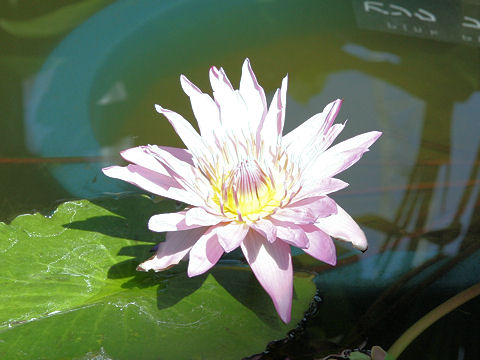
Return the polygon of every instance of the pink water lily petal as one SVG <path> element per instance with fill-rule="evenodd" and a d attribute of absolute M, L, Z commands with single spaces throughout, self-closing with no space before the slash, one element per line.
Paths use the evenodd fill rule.
<path fill-rule="evenodd" d="M 208 181 L 199 170 L 188 162 L 184 160 L 185 153 L 181 151 L 182 149 L 171 147 L 150 146 L 148 149 L 151 155 L 161 162 L 165 169 L 171 177 L 175 179 L 180 186 L 189 191 L 196 194 L 201 197 L 208 193 L 211 189 Z"/>
<path fill-rule="evenodd" d="M 210 68 L 210 79 L 213 91 L 214 98 L 220 109 L 220 116 L 223 129 L 228 129 L 230 133 L 234 134 L 239 132 L 245 134 L 249 133 L 248 116 L 246 105 L 239 92 L 240 91 L 234 89 L 224 71 L 222 68 L 218 69 L 215 67 Z"/>
<path fill-rule="evenodd" d="M 288 76 L 286 76 L 282 82 L 281 88 L 276 91 L 264 120 L 260 125 L 257 135 L 257 144 L 263 143 L 266 153 L 276 154 L 276 148 L 281 138 L 283 130 L 285 116 L 286 98 L 286 94 L 288 83 Z"/>
<path fill-rule="evenodd" d="M 210 69 L 209 73 L 209 77 L 213 92 L 225 92 L 227 88 L 233 91 L 234 89 L 226 74 L 223 69 L 223 68 L 218 69 L 216 66 L 212 66 Z"/>
<path fill-rule="evenodd" d="M 199 226 L 188 227 L 185 222 L 185 217 L 186 211 L 181 211 L 176 213 L 166 213 L 154 215 L 149 219 L 148 226 L 149 229 L 156 232 L 174 231 L 181 230 L 186 230 L 190 228 L 201 227 Z"/>
<path fill-rule="evenodd" d="M 279 113 L 282 109 L 281 104 L 279 93 L 279 89 L 277 89 L 272 99 L 271 104 L 268 111 L 266 115 L 261 122 L 258 128 L 256 135 L 256 144 L 258 154 L 262 146 L 269 154 L 271 148 L 276 146 L 278 142 L 278 136 L 277 121 Z"/>
<path fill-rule="evenodd" d="M 213 225 L 215 225 L 223 219 L 218 220 L 218 219 L 207 221 L 197 222 L 191 223 L 187 223 L 188 213 L 191 210 L 185 210 L 175 213 L 169 213 L 153 215 L 150 219 L 148 224 L 148 228 L 153 231 L 157 232 L 174 231 L 178 231 Z"/>
<path fill-rule="evenodd" d="M 217 105 L 209 95 L 204 93 L 183 75 L 181 75 L 181 85 L 185 93 L 189 96 L 194 114 L 197 120 L 201 135 L 208 141 L 212 141 L 215 132 L 221 126 L 219 109 Z"/>
<path fill-rule="evenodd" d="M 338 114 L 343 103 L 343 99 L 336 99 L 336 100 L 328 104 L 324 109 L 322 113 L 324 114 L 324 122 L 323 120 L 319 129 L 319 134 L 326 135 L 330 130 Z"/>
<path fill-rule="evenodd" d="M 326 233 L 335 238 L 352 243 L 354 247 L 362 251 L 366 250 L 368 246 L 366 236 L 359 226 L 347 212 L 337 204 L 337 213 L 328 217 L 317 219 L 315 225 Z"/>
<path fill-rule="evenodd" d="M 214 214 L 205 210 L 204 208 L 200 207 L 195 207 L 187 210 L 186 214 L 185 221 L 188 226 L 201 225 L 199 226 L 215 225 L 223 221 L 227 220 L 225 217 L 218 214 Z"/>
<path fill-rule="evenodd" d="M 344 141 L 332 147 L 319 155 L 310 166 L 306 175 L 304 176 L 310 176 L 315 173 L 320 173 L 326 177 L 331 177 L 345 170 L 357 162 L 373 143 L 380 137 L 382 133 L 377 131 L 373 131 L 359 135 Z"/>
<path fill-rule="evenodd" d="M 240 94 L 244 101 L 247 107 L 248 116 L 246 120 L 250 121 L 250 129 L 254 135 L 255 134 L 261 122 L 267 114 L 267 104 L 264 89 L 260 86 L 252 69 L 249 59 L 246 59 L 243 64 L 242 68 L 242 72 L 239 89 Z"/>
<path fill-rule="evenodd" d="M 304 231 L 302 227 L 292 222 L 275 220 L 276 219 L 271 219 L 272 224 L 275 226 L 277 238 L 281 239 L 289 244 L 303 249 L 309 246 L 309 240 Z"/>
<path fill-rule="evenodd" d="M 196 194 L 186 190 L 174 179 L 170 176 L 160 174 L 140 166 L 131 164 L 125 167 L 115 166 L 109 167 L 102 169 L 105 175 L 122 180 L 126 181 L 147 191 L 160 196 L 166 197 L 195 206 L 201 205 L 205 202 Z"/>
<path fill-rule="evenodd" d="M 288 205 L 287 207 L 281 208 L 271 215 L 271 218 L 281 221 L 293 222 L 297 224 L 310 224 L 315 222 L 318 218 L 330 216 L 332 214 L 336 213 L 337 209 L 335 201 L 326 196 L 321 196 L 315 197 L 306 198 Z"/>
<path fill-rule="evenodd" d="M 195 166 L 193 162 L 193 158 L 191 153 L 189 150 L 181 148 L 171 147 L 165 146 L 149 145 L 143 148 L 150 156 L 154 155 L 158 155 L 160 153 L 166 152 L 181 162 L 186 163 L 185 167 L 191 166 Z M 135 160 L 128 159 L 124 156 L 125 159 L 135 163 Z M 138 164 L 141 165 L 143 164 Z"/>
<path fill-rule="evenodd" d="M 123 158 L 128 161 L 161 174 L 166 175 L 170 177 L 168 173 L 165 169 L 163 165 L 154 157 L 149 153 L 149 146 L 140 146 L 124 150 L 120 153 Z"/>
<path fill-rule="evenodd" d="M 218 262 L 223 253 L 223 249 L 218 242 L 217 231 L 218 227 L 212 226 L 201 236 L 191 249 L 189 256 L 189 261 L 187 273 L 189 277 L 200 275 L 207 271 Z"/>
<path fill-rule="evenodd" d="M 254 231 L 249 231 L 241 245 L 242 250 L 246 258 L 256 277 L 262 286 L 270 296 L 281 319 L 286 323 L 290 322 L 293 290 L 293 275 L 290 248 L 288 244 L 282 241 L 269 242 L 261 235 Z"/>
<path fill-rule="evenodd" d="M 294 198 L 295 201 L 298 201 L 308 197 L 315 197 L 327 195 L 327 194 L 338 191 L 348 186 L 348 183 L 338 179 L 334 178 L 324 178 L 319 180 L 317 179 L 308 179 L 304 184 L 303 182 L 302 187 L 298 194 Z"/>
<path fill-rule="evenodd" d="M 158 271 L 164 270 L 180 262 L 190 250 L 200 237 L 207 231 L 208 227 L 202 227 L 189 230 L 173 232 L 168 232 L 165 241 L 159 244 L 156 255 L 152 257 L 138 266 L 136 270 L 143 271 L 147 271 L 151 270 Z"/>
<path fill-rule="evenodd" d="M 302 250 L 316 259 L 317 259 L 333 266 L 336 265 L 336 250 L 335 245 L 333 241 L 330 236 L 320 229 L 314 225 L 307 224 L 302 226 L 305 233 L 309 240 L 309 247 Z"/>
<path fill-rule="evenodd" d="M 156 160 L 160 162 L 166 170 L 171 170 L 167 172 L 170 174 L 174 173 L 176 178 L 180 177 L 192 181 L 196 176 L 197 170 L 191 161 L 192 157 L 186 158 L 185 149 L 170 147 L 151 145 L 144 150 L 152 157 Z"/>
<path fill-rule="evenodd" d="M 272 243 L 276 240 L 277 236 L 277 230 L 270 220 L 266 219 L 260 219 L 250 224 L 250 227 L 256 231 L 270 242 Z"/>
<path fill-rule="evenodd" d="M 322 152 L 329 148 L 330 146 L 338 136 L 344 128 L 346 124 L 335 124 L 331 126 L 331 127 L 326 133 L 322 139 L 321 143 L 316 145 L 316 151 L 318 152 Z"/>
<path fill-rule="evenodd" d="M 201 137 L 189 122 L 179 114 L 170 110 L 162 108 L 160 105 L 156 104 L 155 107 L 156 111 L 162 114 L 166 117 L 181 139 L 194 156 L 199 156 L 205 153 L 207 149 L 206 148 Z"/>
<path fill-rule="evenodd" d="M 248 225 L 241 223 L 230 222 L 222 226 L 218 226 L 217 231 L 218 241 L 226 253 L 230 252 L 234 250 L 239 247 L 241 243 L 244 239 L 249 229 Z"/>
<path fill-rule="evenodd" d="M 282 105 L 282 110 L 280 116 L 278 127 L 278 135 L 282 137 L 284 125 L 285 119 L 286 106 L 287 98 L 286 99 L 288 84 L 288 75 L 282 79 L 282 81 L 280 91 L 280 97 Z"/>
<path fill-rule="evenodd" d="M 282 143 L 287 149 L 289 153 L 297 158 L 303 157 L 303 153 L 307 152 L 311 158 L 311 150 L 320 151 L 319 146 L 323 149 L 326 147 L 322 144 L 334 121 L 341 107 L 343 100 L 337 99 L 327 105 L 321 113 L 316 114 L 283 137 Z M 331 138 L 327 139 L 332 141 L 326 146 L 328 147 L 335 138 Z M 317 149 L 312 148 L 317 147 Z"/>

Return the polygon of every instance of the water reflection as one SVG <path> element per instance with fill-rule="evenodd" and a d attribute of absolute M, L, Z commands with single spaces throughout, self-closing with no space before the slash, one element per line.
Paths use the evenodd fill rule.
<path fill-rule="evenodd" d="M 477 281 L 478 265 L 480 140 L 477 121 L 480 110 L 480 51 L 476 46 L 478 7 L 458 1 L 432 5 L 400 1 L 376 5 L 389 14 L 372 10 L 370 16 L 381 17 L 383 29 L 375 18 L 365 23 L 358 11 L 364 11 L 366 1 L 328 1 L 269 2 L 235 1 L 228 3 L 212 1 L 194 2 L 119 1 L 97 13 L 63 38 L 63 32 L 50 33 L 48 41 L 33 44 L 22 35 L 3 30 L 0 36 L 6 45 L 0 52 L 0 69 L 3 79 L 0 102 L 5 118 L 0 157 L 1 181 L 0 219 L 6 219 L 24 211 L 51 206 L 53 201 L 74 197 L 94 197 L 127 189 L 100 174 L 101 167 L 118 162 L 116 155 L 120 149 L 147 143 L 181 146 L 167 122 L 153 111 L 154 102 L 193 118 L 186 96 L 182 95 L 177 76 L 183 72 L 204 90 L 210 89 L 204 72 L 213 64 L 224 66 L 237 84 L 241 62 L 248 55 L 265 89 L 271 92 L 285 73 L 290 75 L 286 131 L 291 130 L 337 96 L 346 99 L 338 120 L 350 119 L 343 138 L 374 129 L 385 132 L 379 144 L 341 178 L 352 184 L 348 190 L 334 196 L 339 203 L 353 213 L 366 230 L 371 246 L 364 256 L 339 247 L 340 263 L 334 270 L 298 257 L 299 265 L 321 273 L 316 279 L 326 301 L 316 326 L 322 330 L 328 321 L 327 335 L 355 343 L 365 334 L 377 341 L 392 342 L 399 332 L 449 295 Z M 414 15 L 419 8 L 434 14 L 439 21 L 427 25 L 439 34 L 453 24 L 445 14 L 456 13 L 460 31 L 445 38 L 414 34 L 419 17 Z M 328 298 L 340 301 L 330 308 Z M 386 26 L 386 16 L 396 21 Z M 390 5 L 408 9 L 409 14 Z M 462 323 L 472 327 L 471 318 Z"/>
<path fill-rule="evenodd" d="M 399 64 L 401 61 L 400 57 L 392 53 L 384 52 L 373 51 L 363 46 L 351 43 L 347 43 L 342 48 L 345 52 L 349 54 L 357 57 L 362 60 L 374 62 L 389 62 L 393 64 Z"/>

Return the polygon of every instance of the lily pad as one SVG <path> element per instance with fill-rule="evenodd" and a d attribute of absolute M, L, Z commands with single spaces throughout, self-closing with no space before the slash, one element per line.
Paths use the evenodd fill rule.
<path fill-rule="evenodd" d="M 108 199 L 93 202 L 85 200 L 63 203 L 50 218 L 39 214 L 19 216 L 8 225 L 0 223 L 0 251 L 2 258 L 0 265 L 0 358 L 29 359 L 101 358 L 106 359 L 236 359 L 262 351 L 269 341 L 283 337 L 301 318 L 315 292 L 315 287 L 310 276 L 300 273 L 295 275 L 295 295 L 291 325 L 285 325 L 279 319 L 268 296 L 259 285 L 249 268 L 240 263 L 218 265 L 206 275 L 192 278 L 186 276 L 185 266 L 181 265 L 162 273 L 140 273 L 135 271 L 136 264 L 152 255 L 150 250 L 164 235 L 149 232 L 146 225 L 149 217 L 155 213 L 175 211 L 175 203 L 168 201 L 155 203 L 145 196 L 135 196 L 116 200 Z"/>

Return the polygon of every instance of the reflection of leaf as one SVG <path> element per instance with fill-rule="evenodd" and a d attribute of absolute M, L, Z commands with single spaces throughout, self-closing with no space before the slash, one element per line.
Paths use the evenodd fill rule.
<path fill-rule="evenodd" d="M 445 245 L 456 239 L 460 233 L 461 229 L 461 223 L 454 223 L 447 228 L 425 232 L 417 233 L 410 233 L 405 231 L 389 220 L 377 215 L 372 214 L 368 214 L 356 218 L 357 222 L 367 227 L 381 232 L 385 234 L 394 234 L 404 236 L 409 236 L 413 238 L 420 237 L 424 238 L 438 245 Z"/>
<path fill-rule="evenodd" d="M 386 234 L 399 234 L 406 233 L 393 222 L 378 215 L 372 214 L 368 214 L 355 218 L 357 222 L 372 229 L 382 232 Z"/>
<path fill-rule="evenodd" d="M 65 6 L 59 9 L 33 19 L 25 20 L 9 20 L 4 18 L 0 18 L 0 27 L 9 33 L 16 36 L 28 38 L 43 38 L 62 34 L 77 26 L 94 13 L 104 6 L 112 2 L 112 0 L 83 0 L 83 1 L 70 5 Z"/>
<path fill-rule="evenodd" d="M 421 238 L 422 237 L 426 239 L 435 244 L 443 246 L 450 243 L 456 239 L 459 235 L 461 231 L 461 224 L 458 222 L 453 224 L 446 228 L 437 230 L 429 231 L 421 234 Z"/>
<path fill-rule="evenodd" d="M 163 273 L 139 273 L 134 271 L 138 262 L 151 256 L 150 250 L 157 235 L 146 230 L 146 222 L 153 213 L 172 211 L 174 203 L 165 201 L 155 204 L 146 197 L 137 196 L 119 200 L 75 201 L 62 204 L 50 219 L 39 214 L 19 216 L 10 225 L 0 224 L 0 250 L 2 257 L 0 272 L 1 299 L 0 304 L 0 358 L 24 359 L 41 358 L 56 359 L 73 358 L 156 359 L 160 358 L 171 359 L 213 358 L 237 359 L 263 350 L 269 341 L 283 336 L 301 318 L 316 290 L 311 278 L 296 275 L 294 308 L 290 327 L 281 323 L 269 298 L 246 267 L 216 267 L 209 275 L 187 278 L 182 265 Z"/>
<path fill-rule="evenodd" d="M 44 61 L 44 59 L 40 57 L 30 56 L 5 55 L 0 57 L 0 68 L 6 68 L 10 71 L 23 76 L 29 75 L 35 73 L 40 68 Z"/>

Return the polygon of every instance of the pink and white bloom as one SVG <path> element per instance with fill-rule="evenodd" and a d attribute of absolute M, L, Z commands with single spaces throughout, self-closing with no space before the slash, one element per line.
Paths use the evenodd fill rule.
<path fill-rule="evenodd" d="M 122 152 L 122 156 L 132 164 L 125 167 L 113 166 L 102 170 L 108 176 L 124 180 L 154 194 L 180 201 L 190 206 L 180 212 L 154 215 L 149 221 L 149 230 L 167 233 L 165 242 L 160 243 L 156 255 L 139 265 L 138 271 L 163 271 L 188 256 L 188 276 L 195 276 L 207 272 L 225 253 L 240 247 L 259 282 L 270 296 L 279 315 L 284 322 L 290 322 L 293 285 L 293 277 L 290 245 L 296 246 L 315 258 L 332 265 L 336 264 L 335 247 L 331 237 L 350 242 L 363 252 L 367 247 L 367 240 L 363 232 L 356 223 L 328 194 L 344 188 L 349 184 L 333 177 L 357 162 L 382 133 L 375 131 L 362 134 L 330 147 L 345 124 L 333 124 L 343 100 L 336 100 L 288 134 L 282 135 L 285 117 L 287 77 L 283 79 L 281 88 L 276 91 L 268 108 L 264 89 L 258 83 L 247 58 L 243 65 L 239 90 L 234 89 L 222 68 L 211 67 L 209 74 L 214 98 L 204 93 L 184 76 L 180 77 L 181 86 L 190 99 L 200 133 L 181 115 L 157 105 L 156 110 L 167 118 L 188 149 L 151 145 L 132 148 Z"/>

